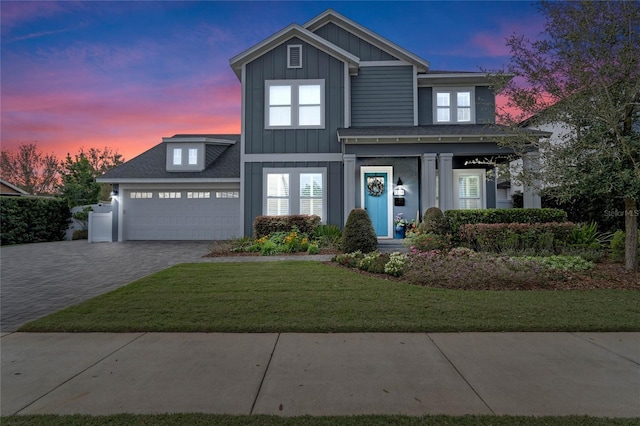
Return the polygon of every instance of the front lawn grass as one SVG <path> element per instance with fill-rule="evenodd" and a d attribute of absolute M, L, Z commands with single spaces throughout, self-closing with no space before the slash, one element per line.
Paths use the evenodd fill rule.
<path fill-rule="evenodd" d="M 640 292 L 632 290 L 544 291 L 484 291 L 433 289 L 375 277 L 317 262 L 278 261 L 265 263 L 206 263 L 177 265 L 121 288 L 27 324 L 19 331 L 78 332 L 436 332 L 488 331 L 640 331 Z"/>
<path fill-rule="evenodd" d="M 120 414 L 119 415 L 101 416 L 71 415 L 64 416 L 50 415 L 34 415 L 5 417 L 1 418 L 3 426 L 75 426 L 132 425 L 142 426 L 181 425 L 197 426 L 202 425 L 250 426 L 252 425 L 269 426 L 283 425 L 288 426 L 332 426 L 337 425 L 350 426 L 354 425 L 443 426 L 613 426 L 637 425 L 637 419 L 618 419 L 581 416 L 556 416 L 536 417 L 514 416 L 478 416 L 472 415 L 460 416 L 431 415 L 416 417 L 396 415 L 324 416 L 283 417 L 262 415 L 244 416 L 202 414 L 180 414 L 146 415 Z"/>

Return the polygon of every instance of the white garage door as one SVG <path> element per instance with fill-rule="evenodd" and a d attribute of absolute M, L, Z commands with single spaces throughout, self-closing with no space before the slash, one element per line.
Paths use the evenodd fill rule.
<path fill-rule="evenodd" d="M 173 190 L 133 191 L 125 192 L 124 215 L 124 240 L 224 240 L 237 237 L 239 233 L 240 221 L 240 205 L 238 191 L 201 190 L 193 191 L 184 190 L 180 191 Z"/>

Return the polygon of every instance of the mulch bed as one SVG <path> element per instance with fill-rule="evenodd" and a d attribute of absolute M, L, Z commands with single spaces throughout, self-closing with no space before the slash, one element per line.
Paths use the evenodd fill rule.
<path fill-rule="evenodd" d="M 578 290 L 613 289 L 640 290 L 640 272 L 635 273 L 626 271 L 623 264 L 615 263 L 596 263 L 593 269 L 583 272 L 563 272 L 564 279 L 550 282 L 543 287 L 539 288 L 528 288 L 525 290 Z M 260 256 L 259 252 L 235 252 L 231 250 L 231 246 L 227 246 L 222 244 L 213 245 L 211 252 L 206 257 L 251 256 Z M 356 269 L 353 270 L 366 275 L 402 282 L 403 278 L 397 278 L 386 275 L 378 275 Z M 307 252 L 300 252 L 285 254 L 288 256 L 308 256 Z M 321 249 L 320 254 L 337 254 L 336 250 L 331 250 Z M 485 290 L 501 290 L 501 288 L 493 288 L 490 286 Z M 324 262 L 339 267 L 343 267 L 333 262 Z"/>

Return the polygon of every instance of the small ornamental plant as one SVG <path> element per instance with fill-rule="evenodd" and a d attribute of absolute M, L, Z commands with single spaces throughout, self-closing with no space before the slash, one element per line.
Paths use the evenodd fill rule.
<path fill-rule="evenodd" d="M 403 275 L 408 264 L 408 257 L 405 253 L 395 252 L 390 254 L 389 261 L 385 264 L 384 268 L 384 272 L 389 275 L 396 277 L 399 277 Z"/>

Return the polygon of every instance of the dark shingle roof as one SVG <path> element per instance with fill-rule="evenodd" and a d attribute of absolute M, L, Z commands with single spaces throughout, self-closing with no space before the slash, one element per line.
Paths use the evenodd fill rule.
<path fill-rule="evenodd" d="M 173 137 L 203 137 L 236 141 L 231 145 L 207 145 L 205 161 L 207 165 L 204 171 L 198 172 L 167 172 L 166 168 L 167 142 L 160 143 L 147 151 L 119 166 L 108 171 L 100 177 L 98 181 L 107 182 L 125 179 L 200 179 L 204 178 L 213 179 L 240 178 L 240 135 L 219 135 L 177 135 Z"/>

